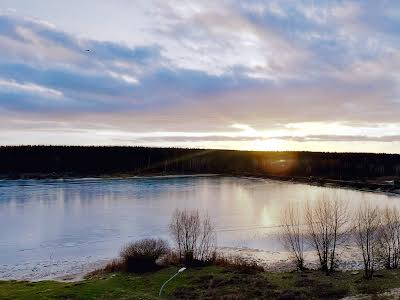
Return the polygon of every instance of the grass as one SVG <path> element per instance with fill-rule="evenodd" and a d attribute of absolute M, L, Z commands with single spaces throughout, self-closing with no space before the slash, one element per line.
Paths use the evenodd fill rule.
<path fill-rule="evenodd" d="M 400 270 L 382 271 L 377 272 L 377 277 L 368 281 L 363 279 L 361 274 L 353 275 L 349 272 L 339 272 L 329 276 L 317 271 L 309 271 L 301 273 L 274 273 L 264 272 L 244 273 L 230 268 L 220 267 L 206 267 L 202 268 L 189 269 L 181 274 L 166 286 L 162 299 L 320 299 L 338 299 L 345 296 L 365 293 L 376 294 L 395 287 L 400 287 Z M 44 281 L 35 283 L 16 281 L 0 281 L 0 299 L 119 299 L 158 299 L 158 291 L 163 282 L 176 272 L 177 268 L 170 267 L 153 273 L 139 275 L 119 273 L 94 276 L 81 282 L 69 283 L 50 281 Z"/>

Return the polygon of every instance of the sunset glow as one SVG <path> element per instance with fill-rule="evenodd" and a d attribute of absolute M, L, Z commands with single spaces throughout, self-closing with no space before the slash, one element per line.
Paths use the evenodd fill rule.
<path fill-rule="evenodd" d="M 252 150 L 291 150 L 357 152 L 400 152 L 400 81 L 400 53 L 399 49 L 400 5 L 397 1 L 231 1 L 100 1 L 96 0 L 55 2 L 48 0 L 32 3 L 21 0 L 2 0 L 0 7 L 0 145 L 40 144 L 69 145 L 127 145 Z"/>

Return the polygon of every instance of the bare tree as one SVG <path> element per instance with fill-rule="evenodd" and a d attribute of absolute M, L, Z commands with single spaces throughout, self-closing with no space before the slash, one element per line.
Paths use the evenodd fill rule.
<path fill-rule="evenodd" d="M 382 211 L 382 223 L 380 231 L 380 238 L 381 254 L 386 268 L 389 269 L 397 268 L 399 263 L 400 253 L 400 216 L 398 211 L 396 207 L 391 208 L 387 207 Z"/>
<path fill-rule="evenodd" d="M 209 260 L 215 256 L 216 238 L 215 229 L 210 217 L 207 213 L 203 217 L 201 224 L 201 232 L 200 239 L 198 247 L 198 256 L 197 254 L 198 259 L 202 261 L 206 261 Z"/>
<path fill-rule="evenodd" d="M 302 230 L 301 231 L 302 220 L 300 212 L 298 208 L 295 209 L 291 203 L 282 213 L 280 238 L 285 249 L 291 253 L 292 257 L 296 264 L 297 269 L 302 270 L 304 269 L 304 236 Z"/>
<path fill-rule="evenodd" d="M 216 237 L 214 227 L 209 216 L 206 214 L 201 216 L 198 210 L 194 210 L 190 211 L 177 209 L 174 213 L 170 225 L 170 231 L 176 244 L 180 261 L 191 262 L 195 260 L 206 261 L 212 258 L 215 252 Z"/>
<path fill-rule="evenodd" d="M 381 217 L 380 210 L 376 207 L 371 207 L 371 204 L 367 202 L 362 204 L 359 209 L 355 217 L 354 223 L 354 227 L 355 241 L 362 253 L 365 273 L 365 277 L 369 279 L 372 278 L 375 267 L 378 260 L 379 245 L 380 239 L 380 235 Z"/>
<path fill-rule="evenodd" d="M 310 244 L 315 250 L 319 259 L 321 270 L 327 272 L 331 272 L 335 270 L 337 263 L 337 247 L 342 244 L 347 240 L 349 229 L 348 223 L 349 217 L 347 210 L 347 203 L 337 198 L 337 195 L 332 199 L 328 198 L 325 194 L 314 203 L 312 204 L 306 203 L 305 220 L 307 228 L 307 232 L 306 237 Z"/>
<path fill-rule="evenodd" d="M 330 225 L 331 227 L 331 233 L 333 234 L 332 241 L 332 246 L 330 250 L 330 271 L 332 271 L 336 268 L 337 262 L 337 247 L 343 244 L 348 240 L 351 229 L 349 222 L 348 203 L 336 198 L 330 201 L 331 215 Z"/>

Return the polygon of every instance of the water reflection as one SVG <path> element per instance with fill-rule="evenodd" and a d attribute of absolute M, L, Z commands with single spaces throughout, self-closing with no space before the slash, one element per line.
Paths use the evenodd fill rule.
<path fill-rule="evenodd" d="M 1 276 L 1 265 L 19 266 L 26 264 L 31 267 L 32 263 L 50 260 L 75 261 L 82 257 L 92 260 L 114 257 L 122 245 L 130 240 L 152 236 L 168 237 L 168 223 L 175 208 L 196 208 L 207 210 L 217 225 L 219 246 L 251 247 L 267 250 L 279 250 L 280 246 L 274 237 L 274 230 L 266 228 L 279 224 L 280 212 L 290 201 L 302 205 L 307 201 L 313 201 L 323 194 L 336 194 L 341 198 L 349 200 L 351 210 L 364 201 L 372 201 L 380 206 L 391 205 L 400 205 L 399 197 L 341 189 L 323 188 L 306 185 L 247 178 L 215 177 L 185 177 L 181 178 L 167 178 L 112 180 L 54 180 L 38 181 L 32 180 L 0 181 L 0 278 Z"/>

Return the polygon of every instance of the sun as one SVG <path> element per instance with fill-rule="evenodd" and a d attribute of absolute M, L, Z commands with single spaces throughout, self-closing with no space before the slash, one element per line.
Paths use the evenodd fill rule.
<path fill-rule="evenodd" d="M 252 141 L 249 144 L 251 145 L 248 145 L 250 149 L 248 150 L 261 151 L 279 151 L 284 149 L 284 142 L 283 140 L 273 139 L 259 139 Z"/>

